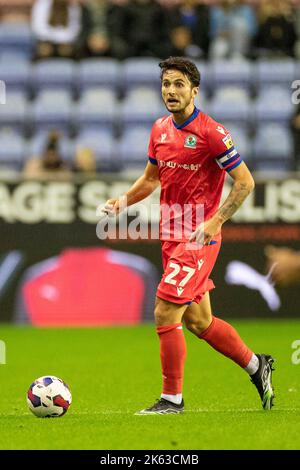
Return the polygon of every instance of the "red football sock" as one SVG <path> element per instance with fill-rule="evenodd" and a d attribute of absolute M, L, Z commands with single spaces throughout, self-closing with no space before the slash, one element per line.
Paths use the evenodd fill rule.
<path fill-rule="evenodd" d="M 182 328 L 182 323 L 157 327 L 157 331 L 160 341 L 160 353 L 163 378 L 163 392 L 161 393 L 174 395 L 182 393 L 183 382 L 184 364 L 186 356 L 186 346 L 184 334 Z"/>
<path fill-rule="evenodd" d="M 204 340 L 220 353 L 231 359 L 240 366 L 244 368 L 248 365 L 253 354 L 253 353 L 242 340 L 235 329 L 228 323 L 218 318 L 213 317 L 212 322 L 209 326 L 199 337 Z"/>

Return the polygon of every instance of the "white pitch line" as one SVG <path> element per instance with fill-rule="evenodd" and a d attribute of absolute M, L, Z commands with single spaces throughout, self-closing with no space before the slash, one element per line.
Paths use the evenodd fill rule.
<path fill-rule="evenodd" d="M 185 410 L 183 414 L 186 413 L 192 414 L 193 413 L 217 413 L 222 414 L 230 413 L 234 414 L 243 413 L 264 412 L 264 410 L 260 408 L 231 409 L 225 410 L 221 410 L 203 409 L 197 408 L 199 409 L 189 409 Z M 128 410 L 124 411 L 120 410 L 102 410 L 104 411 L 84 412 L 74 412 L 70 411 L 69 416 L 77 417 L 84 416 L 111 415 L 115 414 L 126 415 L 135 415 L 136 411 Z M 20 413 L 0 413 L 0 418 L 10 417 L 33 416 L 30 412 L 24 412 Z M 283 412 L 300 412 L 300 408 L 278 408 L 272 409 L 272 413 Z M 152 414 L 148 416 L 153 416 Z"/>

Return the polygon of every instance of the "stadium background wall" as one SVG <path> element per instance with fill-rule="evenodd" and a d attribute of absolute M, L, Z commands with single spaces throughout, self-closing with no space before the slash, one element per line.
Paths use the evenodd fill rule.
<path fill-rule="evenodd" d="M 68 247 L 106 247 L 142 256 L 151 262 L 157 269 L 159 278 L 162 272 L 160 245 L 159 240 L 99 240 L 96 235 L 97 218 L 95 211 L 97 205 L 109 198 L 126 191 L 132 181 L 119 177 L 117 181 L 107 175 L 98 179 L 61 182 L 17 181 L 0 181 L 0 225 L 1 237 L 0 262 L 4 260 L 8 253 L 16 251 L 22 255 L 20 262 L 6 282 L 2 262 L 0 266 L 0 322 L 15 321 L 16 295 L 22 276 L 27 268 L 37 263 L 57 255 Z M 212 301 L 214 312 L 221 317 L 270 317 L 274 318 L 289 317 L 298 317 L 300 313 L 300 297 L 296 288 L 277 291 L 267 288 L 265 282 L 265 264 L 264 247 L 269 244 L 299 248 L 300 232 L 300 181 L 292 178 L 281 180 L 258 181 L 255 191 L 232 220 L 223 227 L 223 243 L 217 264 L 212 275 L 216 288 L 212 293 Z M 160 193 L 156 192 L 152 197 L 147 200 L 147 204 L 158 203 Z M 149 311 L 144 319 L 149 320 Z M 223 191 L 225 196 L 229 186 Z"/>

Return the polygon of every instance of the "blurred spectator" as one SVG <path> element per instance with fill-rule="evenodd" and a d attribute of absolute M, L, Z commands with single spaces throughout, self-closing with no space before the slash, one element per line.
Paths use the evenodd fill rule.
<path fill-rule="evenodd" d="M 94 153 L 92 149 L 88 147 L 78 147 L 76 150 L 74 166 L 74 171 L 79 173 L 83 173 L 87 175 L 94 175 L 96 172 L 96 161 Z"/>
<path fill-rule="evenodd" d="M 81 27 L 81 7 L 78 0 L 36 0 L 32 10 L 32 19 L 31 23 L 33 32 L 38 40 L 36 54 L 37 58 L 60 57 L 74 57 L 76 41 L 79 35 Z"/>
<path fill-rule="evenodd" d="M 173 8 L 168 16 L 171 30 L 170 36 L 171 42 L 171 48 L 170 55 L 179 56 L 188 56 L 195 59 L 207 57 L 209 46 L 209 7 L 201 5 L 200 6 L 198 0 L 183 0 L 178 8 Z"/>
<path fill-rule="evenodd" d="M 255 43 L 260 55 L 280 55 L 294 56 L 297 37 L 293 16 L 293 8 L 289 0 L 262 0 L 258 11 L 259 27 Z"/>
<path fill-rule="evenodd" d="M 291 128 L 293 137 L 294 147 L 294 170 L 300 170 L 300 104 L 297 105 L 296 111 L 291 121 Z"/>
<path fill-rule="evenodd" d="M 59 139 L 60 137 L 58 131 L 50 131 L 47 140 L 45 147 L 44 153 L 39 157 L 33 157 L 28 160 L 25 165 L 23 172 L 24 177 L 30 178 L 47 179 L 63 179 L 69 178 L 72 174 L 70 170 L 63 160 L 60 154 L 59 149 Z"/>
<path fill-rule="evenodd" d="M 110 56 L 121 60 L 128 57 L 129 53 L 126 36 L 128 33 L 128 28 L 129 14 L 127 6 L 128 2 L 124 0 L 109 2 L 106 0 L 88 0 L 83 4 L 82 27 L 82 31 L 79 43 L 79 57 L 89 57 Z"/>
<path fill-rule="evenodd" d="M 168 33 L 167 20 L 165 11 L 156 1 L 150 0 L 132 0 L 128 6 L 128 20 L 126 36 L 129 56 L 152 56 L 160 58 L 164 58 L 168 53 Z"/>
<path fill-rule="evenodd" d="M 198 58 L 201 56 L 201 52 L 199 48 L 193 47 L 192 40 L 192 35 L 190 29 L 184 26 L 179 26 L 172 29 L 170 33 L 170 40 L 171 42 L 169 54 L 171 56 L 182 56 Z"/>
<path fill-rule="evenodd" d="M 292 250 L 288 248 L 277 248 L 272 246 L 268 246 L 265 251 L 268 261 L 268 269 L 272 268 L 271 276 L 273 281 L 277 286 L 282 287 L 286 287 L 295 284 L 300 283 L 300 252 Z"/>
<path fill-rule="evenodd" d="M 128 25 L 130 21 L 131 12 L 128 7 L 129 3 L 129 0 L 111 0 L 109 3 L 108 15 L 107 19 L 108 23 L 108 28 L 110 35 L 111 45 L 113 58 L 114 57 L 121 60 L 130 56 L 131 51 L 128 42 Z"/>
<path fill-rule="evenodd" d="M 253 8 L 248 5 L 244 5 L 238 0 L 221 0 L 219 5 L 211 7 L 211 12 L 210 31 L 212 40 L 210 50 L 210 55 L 212 59 L 217 59 L 231 57 L 233 58 L 246 56 L 249 54 L 252 41 L 256 32 L 257 24 L 256 17 Z"/>
<path fill-rule="evenodd" d="M 110 51 L 110 42 L 108 33 L 107 16 L 108 5 L 106 0 L 88 0 L 83 4 L 82 27 L 82 33 L 79 42 L 82 43 L 80 54 L 80 56 L 85 57 L 101 56 L 112 55 Z"/>

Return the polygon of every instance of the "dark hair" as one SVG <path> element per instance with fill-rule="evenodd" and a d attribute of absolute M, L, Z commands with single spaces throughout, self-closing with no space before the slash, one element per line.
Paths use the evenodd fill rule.
<path fill-rule="evenodd" d="M 46 146 L 45 145 L 46 150 L 58 150 L 59 139 L 60 137 L 59 133 L 55 130 L 51 130 L 48 135 L 47 137 Z"/>
<path fill-rule="evenodd" d="M 200 73 L 196 66 L 191 60 L 181 57 L 169 57 L 169 58 L 159 63 L 159 67 L 161 68 L 161 81 L 164 73 L 168 70 L 171 69 L 177 70 L 183 73 L 187 77 L 194 87 L 199 87 L 201 78 Z"/>

